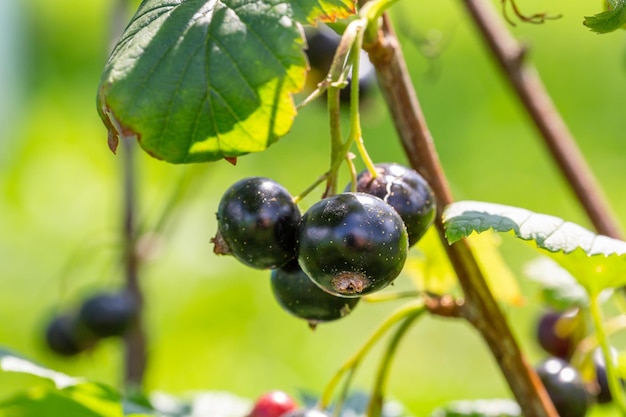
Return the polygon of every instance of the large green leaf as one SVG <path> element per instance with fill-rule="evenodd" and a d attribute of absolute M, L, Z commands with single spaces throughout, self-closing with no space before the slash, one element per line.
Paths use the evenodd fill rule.
<path fill-rule="evenodd" d="M 28 390 L 5 400 L 0 405 L 0 416 L 4 417 L 13 416 L 51 416 L 112 417 L 156 415 L 145 408 L 133 407 L 132 403 L 125 401 L 123 406 L 121 396 L 116 390 L 106 385 L 83 378 L 77 378 L 46 368 L 5 349 L 0 349 L 0 371 L 21 373 L 30 375 L 50 381 L 54 385 L 34 386 Z"/>
<path fill-rule="evenodd" d="M 99 113 L 109 131 L 109 145 L 114 151 L 120 138 L 136 138 L 144 150 L 157 158 L 176 163 L 211 161 L 263 150 L 289 131 L 296 113 L 292 95 L 303 88 L 306 74 L 306 60 L 303 50 L 302 32 L 296 19 L 311 21 L 318 19 L 331 20 L 351 13 L 354 6 L 352 0 L 301 0 L 290 2 L 279 0 L 144 0 L 112 52 L 104 69 L 97 97 Z"/>
<path fill-rule="evenodd" d="M 550 215 L 535 213 L 521 208 L 489 203 L 470 201 L 463 201 L 452 204 L 445 209 L 443 216 L 448 241 L 452 243 L 475 232 L 480 233 L 490 229 L 500 232 L 511 232 L 520 239 L 531 241 L 570 273 L 587 291 L 593 297 L 603 290 L 626 285 L 626 242 L 596 234 L 578 225 Z"/>

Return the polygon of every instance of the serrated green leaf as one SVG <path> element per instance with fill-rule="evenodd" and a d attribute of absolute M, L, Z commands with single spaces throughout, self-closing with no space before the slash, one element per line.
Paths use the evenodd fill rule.
<path fill-rule="evenodd" d="M 593 31 L 600 34 L 612 32 L 622 27 L 626 24 L 626 0 L 612 0 L 608 5 L 609 9 L 595 15 L 585 17 L 583 24 L 588 27 Z"/>
<path fill-rule="evenodd" d="M 443 216 L 448 241 L 452 243 L 475 232 L 480 233 L 490 229 L 500 232 L 512 232 L 518 238 L 535 243 L 537 247 L 546 251 L 549 256 L 576 278 L 590 296 L 595 296 L 605 289 L 621 287 L 626 284 L 626 242 L 596 234 L 578 225 L 553 216 L 535 213 L 521 208 L 489 203 L 470 201 L 463 201 L 452 204 L 445 209 Z"/>
<path fill-rule="evenodd" d="M 507 399 L 493 399 L 489 400 L 464 400 L 452 402 L 446 406 L 434 410 L 430 417 L 521 417 L 521 409 L 515 401 Z"/>
<path fill-rule="evenodd" d="M 263 150 L 290 130 L 296 111 L 291 95 L 302 88 L 305 80 L 306 64 L 301 33 L 289 7 L 289 3 L 265 0 L 226 0 L 222 1 L 192 0 L 146 0 L 142 4 L 114 49 L 105 67 L 98 92 L 98 111 L 113 138 L 109 140 L 110 146 L 115 146 L 116 138 L 136 137 L 145 151 L 157 158 L 176 163 L 211 161 Z"/>

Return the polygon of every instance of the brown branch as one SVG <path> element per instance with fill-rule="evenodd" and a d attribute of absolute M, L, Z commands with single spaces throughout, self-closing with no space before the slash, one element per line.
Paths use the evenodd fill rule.
<path fill-rule="evenodd" d="M 142 322 L 143 314 L 143 295 L 140 287 L 139 272 L 140 261 L 137 252 L 137 226 L 136 215 L 137 211 L 136 196 L 135 148 L 137 144 L 134 137 L 122 137 L 122 143 L 124 147 L 123 158 L 123 217 L 124 257 L 123 261 L 125 270 L 126 289 L 135 303 L 136 312 L 133 323 L 124 336 L 125 356 L 125 369 L 124 378 L 127 389 L 136 389 L 141 387 L 146 366 L 147 359 L 146 338 Z"/>
<path fill-rule="evenodd" d="M 566 125 L 545 89 L 535 69 L 524 61 L 525 50 L 509 32 L 506 26 L 489 1 L 483 0 L 462 0 L 463 4 L 469 13 L 484 39 L 533 121 L 556 163 L 568 181 L 590 220 L 598 233 L 616 238 L 622 237 L 619 224 L 598 184 Z"/>
<path fill-rule="evenodd" d="M 463 312 L 466 317 L 480 333 L 491 350 L 522 410 L 522 414 L 527 417 L 557 417 L 556 412 L 536 374 L 524 358 L 500 308 L 489 289 L 467 240 L 462 240 L 452 245 L 448 245 L 444 235 L 444 230 L 441 218 L 443 208 L 453 202 L 452 194 L 441 166 L 427 125 L 409 76 L 400 46 L 392 29 L 389 19 L 385 16 L 383 27 L 377 40 L 369 40 L 364 46 L 377 70 L 380 86 L 406 154 L 412 166 L 425 177 L 433 188 L 437 201 L 438 211 L 435 224 L 463 289 L 465 297 Z"/>

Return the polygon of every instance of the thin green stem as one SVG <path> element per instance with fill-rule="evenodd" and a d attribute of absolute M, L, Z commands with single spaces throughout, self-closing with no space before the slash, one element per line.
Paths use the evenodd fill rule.
<path fill-rule="evenodd" d="M 610 341 L 608 335 L 605 330 L 601 305 L 598 295 L 590 297 L 590 311 L 597 337 L 598 342 L 601 348 L 603 354 L 610 391 L 613 399 L 617 405 L 623 416 L 626 416 L 626 399 L 620 383 L 611 351 Z"/>
<path fill-rule="evenodd" d="M 341 130 L 339 88 L 332 86 L 328 90 L 327 96 L 328 104 L 328 109 L 330 124 L 331 150 L 330 158 L 331 164 L 327 177 L 327 184 L 324 196 L 330 196 L 336 194 L 337 190 L 337 171 L 345 155 L 342 151 L 343 147 L 343 142 Z"/>
<path fill-rule="evenodd" d="M 355 374 L 356 368 L 352 367 L 349 371 L 344 381 L 344 383 L 339 396 L 334 406 L 333 411 L 333 417 L 340 417 L 344 402 L 348 396 L 349 390 L 353 379 Z"/>
<path fill-rule="evenodd" d="M 327 180 L 329 173 L 327 172 L 319 177 L 315 182 L 308 187 L 302 192 L 293 198 L 294 203 L 298 204 L 298 203 L 303 199 L 322 183 Z"/>
<path fill-rule="evenodd" d="M 421 316 L 424 310 L 417 310 L 410 315 L 407 315 L 403 322 L 399 325 L 388 344 L 387 349 L 379 366 L 374 385 L 368 406 L 367 417 L 380 417 L 381 415 L 385 389 L 387 383 L 390 366 L 394 357 L 400 342 L 407 331 L 416 319 Z"/>
<path fill-rule="evenodd" d="M 394 325 L 408 316 L 425 309 L 422 299 L 409 303 L 392 313 L 373 333 L 364 344 L 352 357 L 348 359 L 334 375 L 326 386 L 318 402 L 318 408 L 323 409 L 327 408 L 331 402 L 332 395 L 337 385 L 341 380 L 345 373 L 357 368 L 361 361 L 377 341 Z"/>

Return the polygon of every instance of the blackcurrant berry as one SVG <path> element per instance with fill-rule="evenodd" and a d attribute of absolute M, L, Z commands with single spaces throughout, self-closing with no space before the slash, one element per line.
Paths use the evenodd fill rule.
<path fill-rule="evenodd" d="M 433 192 L 426 180 L 414 170 L 396 163 L 383 163 L 374 165 L 378 175 L 373 179 L 370 170 L 365 170 L 358 175 L 357 180 L 356 191 L 363 192 L 379 197 L 394 208 L 401 217 L 406 225 L 410 246 L 418 242 L 434 220 L 436 212 L 436 204 Z M 350 190 L 352 184 L 348 184 L 346 191 Z"/>
<path fill-rule="evenodd" d="M 325 76 L 329 70 L 336 50 L 340 42 L 341 37 L 333 30 L 325 26 L 320 26 L 317 28 L 307 28 L 305 33 L 307 46 L 305 51 L 311 68 L 317 71 Z"/>
<path fill-rule="evenodd" d="M 550 357 L 537 365 L 536 370 L 538 375 L 542 382 L 560 417 L 584 417 L 587 412 L 589 405 L 589 401 L 588 394 L 581 376 L 579 372 L 562 359 L 554 357 Z"/>
<path fill-rule="evenodd" d="M 302 270 L 297 261 L 293 261 L 282 268 L 273 270 L 271 274 L 271 288 L 276 299 L 283 309 L 295 316 L 308 321 L 310 325 L 314 326 L 318 323 L 336 320 L 349 314 L 354 309 L 360 298 L 352 298 L 338 297 L 320 289 Z"/>
<path fill-rule="evenodd" d="M 403 221 L 393 208 L 377 197 L 363 193 L 343 193 L 319 201 L 309 208 L 302 218 L 298 232 L 299 264 L 308 276 L 323 289 L 334 295 L 349 297 L 357 297 L 382 289 L 391 283 L 400 273 L 406 260 L 408 247 L 408 237 Z"/>
<path fill-rule="evenodd" d="M 326 76 L 331 66 L 336 50 L 339 45 L 341 38 L 335 31 L 325 26 L 320 26 L 316 28 L 310 28 L 306 31 L 307 47 L 306 52 L 311 69 L 315 78 L 314 84 L 321 82 Z M 364 99 L 370 94 L 376 84 L 376 71 L 367 54 L 362 50 L 359 57 L 359 98 Z M 350 91 L 352 82 L 350 74 L 348 77 L 348 83 L 340 92 L 340 100 L 344 103 L 350 103 Z"/>
<path fill-rule="evenodd" d="M 543 313 L 537 321 L 536 330 L 536 338 L 540 346 L 550 355 L 564 359 L 569 359 L 575 347 L 575 342 L 573 336 L 576 314 L 558 312 L 550 310 Z"/>
<path fill-rule="evenodd" d="M 77 317 L 73 314 L 65 314 L 54 316 L 47 326 L 45 332 L 45 341 L 50 350 L 60 355 L 67 356 L 73 356 L 84 351 L 91 346 L 94 342 L 93 338 L 89 335 L 81 331 L 77 323 Z"/>
<path fill-rule="evenodd" d="M 287 190 L 281 185 L 270 179 L 258 177 L 252 177 L 237 182 L 227 190 L 220 201 L 217 214 L 218 226 L 218 235 L 214 242 L 222 240 L 228 245 L 227 250 L 219 251 L 216 245 L 216 253 L 230 253 L 238 260 L 249 266 L 259 269 L 277 268 L 285 264 L 296 256 L 296 231 L 300 217 L 300 211 Z"/>
<path fill-rule="evenodd" d="M 106 293 L 98 294 L 84 301 L 79 311 L 78 316 L 81 325 L 100 338 L 123 335 L 130 326 L 136 315 L 137 307 L 134 299 L 130 294 L 123 292 L 118 293 Z"/>
<path fill-rule="evenodd" d="M 263 395 L 257 399 L 247 417 L 282 417 L 285 413 L 296 410 L 298 406 L 294 400 L 286 393 L 282 391 L 272 391 Z"/>

